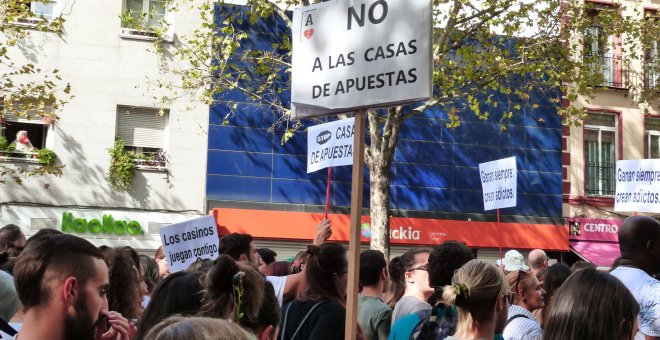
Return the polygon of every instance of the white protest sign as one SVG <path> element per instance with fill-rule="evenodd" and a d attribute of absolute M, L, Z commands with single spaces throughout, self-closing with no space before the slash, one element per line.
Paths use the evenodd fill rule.
<path fill-rule="evenodd" d="M 161 240 L 164 247 L 166 257 L 170 266 L 170 271 L 174 272 L 187 269 L 193 263 L 198 259 L 215 259 L 219 254 L 219 237 L 217 233 L 215 219 L 211 216 L 204 217 L 179 223 L 169 225 L 161 228 L 160 233 Z"/>
<path fill-rule="evenodd" d="M 354 124 L 355 118 L 347 118 L 349 119 L 340 120 L 314 126 L 308 128 L 308 139 L 307 174 L 327 167 L 349 165 L 353 164 Z"/>
<path fill-rule="evenodd" d="M 513 207 L 517 205 L 517 172 L 516 157 L 511 157 L 494 161 L 479 164 L 479 169 L 483 192 L 484 210 L 489 210 L 502 208 Z"/>
<path fill-rule="evenodd" d="M 616 189 L 614 211 L 628 211 L 651 212 L 657 213 L 660 212 L 660 159 L 644 159 L 642 160 L 621 160 L 616 162 Z"/>
<path fill-rule="evenodd" d="M 339 112 L 346 112 L 361 108 L 386 106 L 428 99 L 432 96 L 432 0 L 334 0 L 299 8 L 294 10 L 292 25 L 292 118 L 299 118 Z"/>

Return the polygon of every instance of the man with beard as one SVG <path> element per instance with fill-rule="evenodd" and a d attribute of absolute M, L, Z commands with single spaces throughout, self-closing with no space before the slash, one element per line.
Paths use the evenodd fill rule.
<path fill-rule="evenodd" d="M 28 245 L 19 258 L 14 269 L 14 277 L 17 291 L 25 312 L 23 325 L 17 338 L 23 340 L 51 339 L 55 340 L 76 339 L 129 339 L 128 331 L 129 327 L 128 321 L 119 314 L 108 310 L 107 292 L 109 284 L 108 268 L 99 249 L 84 239 L 72 235 L 55 234 L 42 237 Z"/>

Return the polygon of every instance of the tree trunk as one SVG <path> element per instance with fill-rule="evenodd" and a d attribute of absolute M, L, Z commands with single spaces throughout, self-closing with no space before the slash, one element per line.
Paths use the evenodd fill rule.
<path fill-rule="evenodd" d="M 385 254 L 386 259 L 389 259 L 390 233 L 389 209 L 390 193 L 389 189 L 392 161 L 401 125 L 403 121 L 403 114 L 400 107 L 389 108 L 387 117 L 382 117 L 374 110 L 368 111 L 369 124 L 370 144 L 367 149 L 366 161 L 370 177 L 370 198 L 371 238 L 370 245 L 371 249 L 379 250 Z"/>
<path fill-rule="evenodd" d="M 389 258 L 390 235 L 389 214 L 389 208 L 390 194 L 389 190 L 390 174 L 390 167 L 385 167 L 382 161 L 382 152 L 374 152 L 374 161 L 368 165 L 370 176 L 370 205 L 371 231 L 370 248 L 383 252 L 386 258 Z"/>

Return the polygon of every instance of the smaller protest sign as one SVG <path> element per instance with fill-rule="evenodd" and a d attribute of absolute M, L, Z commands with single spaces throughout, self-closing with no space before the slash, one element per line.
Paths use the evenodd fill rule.
<path fill-rule="evenodd" d="M 643 159 L 641 160 L 621 160 L 616 162 L 616 189 L 614 211 L 628 211 L 651 212 L 657 213 L 660 212 L 660 159 Z"/>
<path fill-rule="evenodd" d="M 308 145 L 307 172 L 310 173 L 327 167 L 349 165 L 353 164 L 354 124 L 356 119 L 352 118 L 340 120 L 314 126 L 308 129 Z"/>
<path fill-rule="evenodd" d="M 170 225 L 160 229 L 160 236 L 165 252 L 166 257 L 170 266 L 170 271 L 174 272 L 187 269 L 193 263 L 198 259 L 215 259 L 219 254 L 219 237 L 217 233 L 215 219 L 211 216 L 204 217 Z"/>
<path fill-rule="evenodd" d="M 517 205 L 517 174 L 516 157 L 512 157 L 479 164 L 479 169 L 482 185 L 484 206 L 484 210 L 489 210 L 509 207 L 513 207 Z"/>

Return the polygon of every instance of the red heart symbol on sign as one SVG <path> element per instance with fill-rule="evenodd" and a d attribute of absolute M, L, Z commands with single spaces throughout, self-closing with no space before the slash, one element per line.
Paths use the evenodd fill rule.
<path fill-rule="evenodd" d="M 310 39 L 312 36 L 314 32 L 314 29 L 309 29 L 304 31 L 304 36 L 308 39 Z"/>

